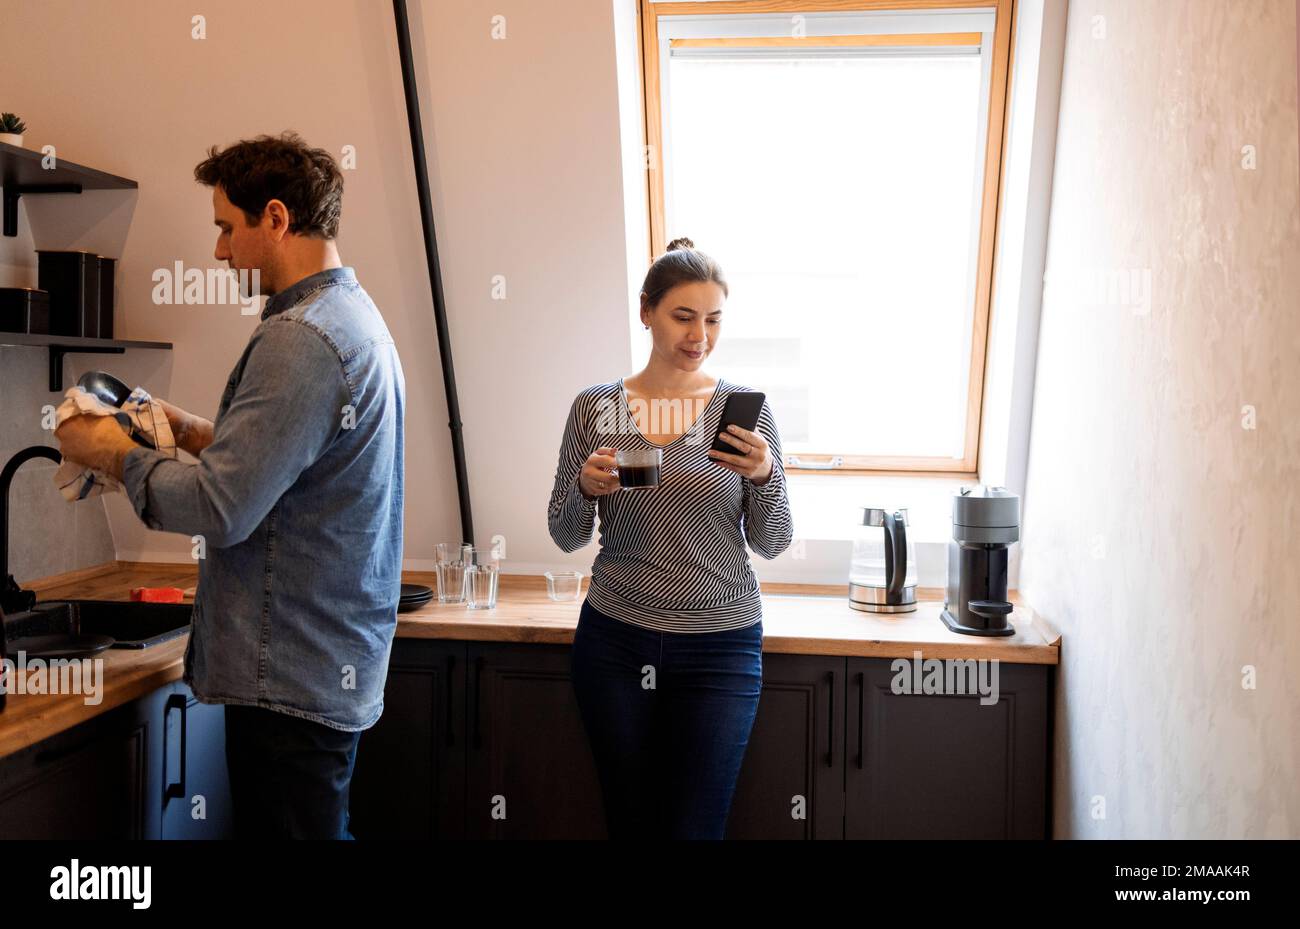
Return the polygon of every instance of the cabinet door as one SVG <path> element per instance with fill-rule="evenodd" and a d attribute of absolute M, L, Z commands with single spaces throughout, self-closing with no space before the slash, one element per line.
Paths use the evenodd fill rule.
<path fill-rule="evenodd" d="M 0 760 L 0 837 L 7 839 L 136 839 L 148 836 L 145 815 L 149 780 L 149 728 L 136 703 L 131 702 Z"/>
<path fill-rule="evenodd" d="M 981 705 L 979 694 L 894 693 L 891 684 L 896 675 L 888 659 L 849 658 L 848 663 L 849 738 L 846 783 L 846 837 L 852 838 L 1046 838 L 1048 705 L 1049 669 L 1045 666 L 999 663 L 997 703 Z"/>
<path fill-rule="evenodd" d="M 570 678 L 570 647 L 562 646 L 471 643 L 469 653 L 467 835 L 472 838 L 604 838 L 606 834 L 598 777 Z"/>
<path fill-rule="evenodd" d="M 385 688 L 384 711 L 376 725 L 361 733 L 350 792 L 350 832 L 359 839 L 380 838 L 460 838 L 464 836 L 466 643 L 400 638 L 394 640 Z"/>
<path fill-rule="evenodd" d="M 185 683 L 178 682 L 160 691 L 160 698 L 153 702 L 162 738 L 159 762 L 162 770 L 161 798 L 161 837 L 165 839 L 227 839 L 233 837 L 233 819 L 225 745 L 225 706 L 199 703 Z"/>
<path fill-rule="evenodd" d="M 844 698 L 845 658 L 764 653 L 762 694 L 753 730 L 741 770 L 727 828 L 727 839 L 782 839 L 844 838 Z"/>

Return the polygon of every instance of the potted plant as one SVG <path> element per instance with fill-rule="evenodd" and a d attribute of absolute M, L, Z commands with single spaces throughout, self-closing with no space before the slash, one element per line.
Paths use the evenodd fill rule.
<path fill-rule="evenodd" d="M 22 146 L 22 133 L 26 130 L 26 125 L 15 113 L 0 113 L 0 142 L 6 143 L 18 146 Z"/>

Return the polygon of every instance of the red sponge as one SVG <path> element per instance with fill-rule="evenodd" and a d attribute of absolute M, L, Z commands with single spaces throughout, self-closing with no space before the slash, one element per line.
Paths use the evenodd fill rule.
<path fill-rule="evenodd" d="M 131 601 L 162 603 L 178 603 L 183 602 L 184 596 L 182 589 L 171 587 L 165 587 L 153 588 L 141 587 L 130 589 L 130 597 Z"/>

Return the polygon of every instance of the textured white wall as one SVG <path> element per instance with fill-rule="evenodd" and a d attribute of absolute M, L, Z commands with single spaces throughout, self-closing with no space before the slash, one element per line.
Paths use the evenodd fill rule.
<path fill-rule="evenodd" d="M 1055 832 L 1062 837 L 1300 837 L 1300 628 L 1295 613 L 1300 594 L 1300 225 L 1298 221 L 1296 5 L 1292 0 L 1073 0 L 1070 10 L 1049 238 L 1047 291 L 1041 324 L 1023 545 L 1021 592 L 1065 635 L 1057 708 Z M 1097 300 L 1085 286 L 1121 273 L 1140 287 Z M 1242 689 L 1245 665 L 1256 668 L 1257 690 Z M 1256 168 L 1243 168 L 1243 146 L 1255 146 Z M 1242 427 L 1246 405 L 1255 408 L 1255 429 Z M 1150 271 L 1149 310 L 1140 289 Z"/>

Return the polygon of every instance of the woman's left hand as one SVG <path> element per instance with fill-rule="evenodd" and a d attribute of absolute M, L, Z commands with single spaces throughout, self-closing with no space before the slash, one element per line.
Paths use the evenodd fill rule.
<path fill-rule="evenodd" d="M 772 475 L 773 466 L 768 443 L 760 434 L 735 425 L 729 425 L 728 431 L 719 433 L 723 440 L 738 449 L 735 453 L 718 452 L 712 449 L 708 451 L 709 457 L 722 466 L 739 474 L 743 477 L 760 486 L 766 483 Z"/>

